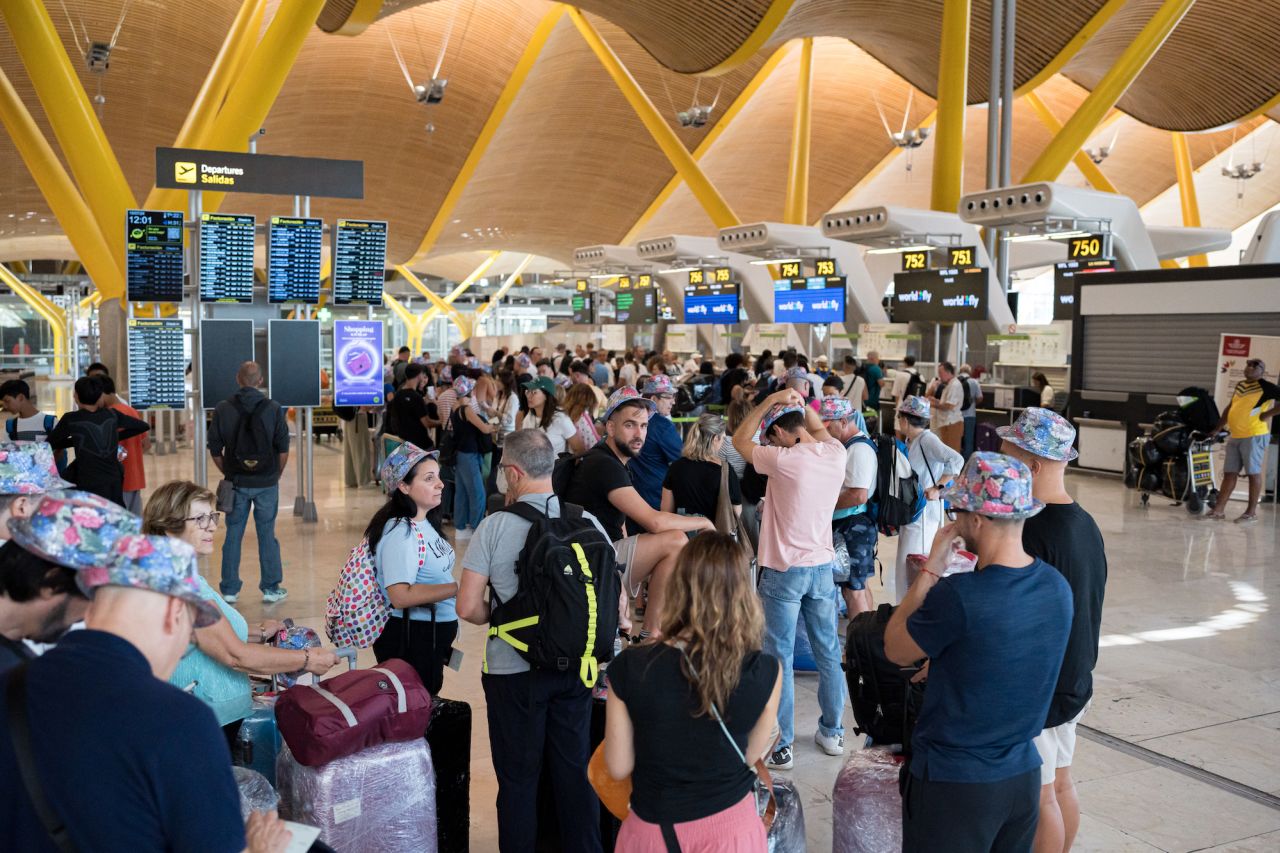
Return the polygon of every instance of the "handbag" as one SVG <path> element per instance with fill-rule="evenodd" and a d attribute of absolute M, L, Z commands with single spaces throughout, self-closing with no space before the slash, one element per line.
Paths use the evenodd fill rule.
<path fill-rule="evenodd" d="M 629 804 L 632 791 L 632 784 L 630 776 L 620 780 L 612 778 L 605 763 L 603 740 L 596 748 L 590 759 L 587 770 L 588 779 L 602 804 L 619 821 L 625 820 L 630 810 Z"/>
<path fill-rule="evenodd" d="M 718 531 L 732 536 L 743 550 L 749 561 L 754 563 L 755 553 L 739 513 L 735 512 L 732 505 L 729 486 L 729 466 L 727 462 L 722 460 L 721 465 L 720 488 L 714 522 Z"/>
<path fill-rule="evenodd" d="M 234 485 L 230 479 L 224 478 L 219 483 L 216 489 L 215 509 L 221 513 L 228 514 L 233 511 L 235 500 Z"/>

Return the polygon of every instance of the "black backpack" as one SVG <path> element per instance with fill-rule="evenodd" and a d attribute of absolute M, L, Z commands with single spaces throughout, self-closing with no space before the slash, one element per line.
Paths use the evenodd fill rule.
<path fill-rule="evenodd" d="M 888 536 L 897 535 L 901 527 L 919 518 L 923 512 L 926 501 L 925 494 L 914 471 L 907 477 L 901 477 L 898 473 L 897 456 L 906 452 L 896 437 L 888 433 L 882 433 L 873 437 L 858 437 L 874 444 L 877 455 L 877 474 L 876 489 L 867 510 L 875 521 L 879 532 Z"/>
<path fill-rule="evenodd" d="M 238 397 L 231 401 L 239 415 L 233 442 L 229 446 L 227 466 L 230 474 L 258 475 L 274 472 L 277 464 L 277 454 L 273 446 L 272 435 L 268 432 L 263 412 L 270 402 L 268 398 L 261 399 L 252 410 L 247 410 Z"/>
<path fill-rule="evenodd" d="M 926 383 L 917 371 L 912 370 L 903 392 L 903 399 L 912 396 L 920 396 L 926 391 Z"/>
<path fill-rule="evenodd" d="M 517 563 L 518 593 L 507 602 L 499 602 L 491 588 L 492 609 L 489 634 L 511 644 L 534 668 L 558 671 L 577 671 L 585 686 L 594 687 L 598 676 L 598 666 L 612 659 L 619 628 L 618 613 L 620 582 L 612 543 L 584 516 L 581 506 L 560 502 L 560 517 L 550 517 L 528 503 L 517 503 L 502 509 L 530 522 L 531 527 Z"/>
<path fill-rule="evenodd" d="M 574 455 L 562 454 L 555 463 L 551 478 L 553 493 L 563 501 L 572 485 L 574 476 L 578 466 L 584 456 L 592 450 L 588 450 L 583 453 Z"/>
<path fill-rule="evenodd" d="M 920 692 L 922 685 L 910 685 L 910 678 L 919 670 L 919 666 L 901 667 L 888 659 L 884 649 L 885 630 L 895 608 L 886 602 L 876 610 L 857 614 L 850 622 L 847 633 L 846 658 L 846 676 L 855 722 L 854 733 L 868 735 L 876 745 L 902 744 L 909 747 L 910 733 L 907 729 L 909 692 Z M 914 714 L 909 720 L 914 728 Z"/>

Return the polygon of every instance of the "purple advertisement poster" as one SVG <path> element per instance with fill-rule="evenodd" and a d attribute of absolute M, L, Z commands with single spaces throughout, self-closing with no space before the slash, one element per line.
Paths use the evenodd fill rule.
<path fill-rule="evenodd" d="M 334 321 L 335 396 L 333 405 L 342 406 L 379 405 L 383 404 L 383 323 L 378 321 Z"/>

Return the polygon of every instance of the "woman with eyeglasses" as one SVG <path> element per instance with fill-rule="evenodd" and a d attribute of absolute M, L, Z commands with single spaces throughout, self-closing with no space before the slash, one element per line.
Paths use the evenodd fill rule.
<path fill-rule="evenodd" d="M 944 522 L 944 506 L 940 496 L 943 487 L 963 469 L 964 458 L 930 430 L 930 402 L 923 397 L 910 396 L 897 407 L 895 427 L 897 437 L 907 444 L 907 461 L 926 497 L 924 509 L 920 517 L 901 528 L 895 565 L 895 581 L 894 604 L 900 603 L 910 586 L 907 569 L 907 557 L 911 554 L 929 554 L 935 532 Z"/>
<path fill-rule="evenodd" d="M 339 661 L 333 650 L 318 648 L 299 650 L 274 648 L 267 643 L 285 625 L 275 620 L 264 620 L 251 631 L 245 618 L 231 606 L 199 575 L 202 594 L 217 605 L 225 618 L 208 627 L 194 629 L 192 642 L 169 680 L 180 689 L 187 689 L 211 707 L 232 744 L 242 721 L 252 710 L 252 693 L 247 672 L 267 675 L 304 672 L 323 675 Z M 143 511 L 143 533 L 179 538 L 193 547 L 199 557 L 213 554 L 214 536 L 222 514 L 214 511 L 215 495 L 208 490 L 188 481 L 171 481 L 154 491 Z"/>

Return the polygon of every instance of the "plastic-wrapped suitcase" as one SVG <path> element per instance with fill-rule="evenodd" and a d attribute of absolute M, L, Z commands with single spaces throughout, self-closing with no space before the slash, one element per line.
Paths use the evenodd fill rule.
<path fill-rule="evenodd" d="M 769 853 L 805 853 L 807 846 L 805 821 L 800 795 L 792 782 L 774 775 L 772 778 L 774 794 L 777 802 L 777 813 L 773 824 L 770 828 L 767 837 Z"/>
<path fill-rule="evenodd" d="M 852 752 L 838 776 L 833 787 L 833 853 L 893 853 L 902 848 L 902 809 L 898 781 L 903 759 L 884 747 L 872 747 Z"/>
<path fill-rule="evenodd" d="M 265 812 L 279 809 L 279 796 L 263 774 L 247 767 L 233 766 L 233 776 L 239 789 L 242 820 L 247 820 L 252 812 L 257 811 Z"/>
<path fill-rule="evenodd" d="M 431 753 L 423 739 L 381 744 L 313 768 L 298 763 L 285 743 L 277 760 L 277 786 L 280 798 L 281 817 L 321 828 L 322 842 L 344 853 L 399 853 L 403 851 L 434 853 L 437 849 L 436 795 L 437 786 Z"/>
<path fill-rule="evenodd" d="M 426 733 L 426 742 L 430 747 L 438 781 L 435 794 L 438 834 L 438 850 L 442 853 L 466 853 L 469 847 L 470 787 L 470 752 L 472 732 L 472 709 L 468 703 L 436 697 L 433 701 L 431 717 Z"/>

